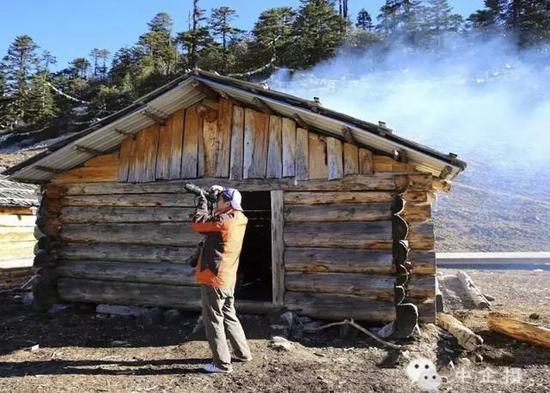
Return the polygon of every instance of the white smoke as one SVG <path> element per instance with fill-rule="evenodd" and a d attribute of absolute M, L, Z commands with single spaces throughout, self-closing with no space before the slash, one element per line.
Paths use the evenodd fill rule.
<path fill-rule="evenodd" d="M 309 70 L 292 74 L 287 71 L 277 72 L 268 83 L 274 88 L 308 99 L 319 95 L 324 106 L 375 123 L 381 119 L 399 135 L 444 151 L 458 153 L 460 158 L 504 165 L 549 165 L 550 148 L 550 54 L 547 47 L 520 52 L 513 44 L 503 38 L 486 41 L 471 36 L 458 38 L 454 36 L 444 40 L 443 50 L 412 50 L 407 48 L 375 49 L 359 54 L 344 53 Z"/>

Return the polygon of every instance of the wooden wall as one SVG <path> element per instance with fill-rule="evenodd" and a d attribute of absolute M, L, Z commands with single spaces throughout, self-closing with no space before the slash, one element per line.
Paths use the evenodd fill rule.
<path fill-rule="evenodd" d="M 41 210 L 40 228 L 49 237 L 41 259 L 47 254 L 53 269 L 43 270 L 45 277 L 50 270 L 56 281 L 56 294 L 63 300 L 197 308 L 199 298 L 192 271 L 186 263 L 200 237 L 189 230 L 189 215 L 193 210 L 193 197 L 184 191 L 185 179 L 191 179 L 199 185 L 223 184 L 245 191 L 281 190 L 282 229 L 281 242 L 281 303 L 315 317 L 338 318 L 353 317 L 359 320 L 390 321 L 395 317 L 395 295 L 396 272 L 394 243 L 395 233 L 392 205 L 397 195 L 406 201 L 402 215 L 409 230 L 404 232 L 410 248 L 407 259 L 412 273 L 408 286 L 407 300 L 418 305 L 422 320 L 434 321 L 435 263 L 433 226 L 431 218 L 432 175 L 417 173 L 413 166 L 372 152 L 362 147 L 297 127 L 295 121 L 236 106 L 223 99 L 218 102 L 207 100 L 173 115 L 162 125 L 140 130 L 134 139 L 126 138 L 119 151 L 90 159 L 82 166 L 57 175 L 44 187 L 45 201 Z"/>
<path fill-rule="evenodd" d="M 0 289 L 7 287 L 22 285 L 29 279 L 31 271 L 30 266 L 25 262 L 32 261 L 34 255 L 33 251 L 36 243 L 34 236 L 35 217 L 30 208 L 18 207 L 4 207 L 0 209 Z"/>

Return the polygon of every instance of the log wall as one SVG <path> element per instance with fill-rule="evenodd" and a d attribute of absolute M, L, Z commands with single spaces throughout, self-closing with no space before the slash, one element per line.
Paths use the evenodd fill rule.
<path fill-rule="evenodd" d="M 61 300 L 109 302 L 191 308 L 199 306 L 192 270 L 186 265 L 201 237 L 189 230 L 189 214 L 193 211 L 194 199 L 183 187 L 188 180 L 203 186 L 218 184 L 235 187 L 243 191 L 272 191 L 273 204 L 281 213 L 273 215 L 280 224 L 271 233 L 281 246 L 272 250 L 280 276 L 274 278 L 274 302 L 316 317 L 333 318 L 352 317 L 359 320 L 387 322 L 395 318 L 397 301 L 395 291 L 397 272 L 395 239 L 402 240 L 406 250 L 404 259 L 411 274 L 407 284 L 407 301 L 418 306 L 421 320 L 434 321 L 435 271 L 434 239 L 430 205 L 433 179 L 431 175 L 417 173 L 413 166 L 375 153 L 357 145 L 300 128 L 293 120 L 281 118 L 249 108 L 243 108 L 223 99 L 217 102 L 208 100 L 174 114 L 164 124 L 138 131 L 134 139 L 128 137 L 117 152 L 93 158 L 80 167 L 55 175 L 51 183 L 45 187 L 39 226 L 43 240 L 34 264 L 37 268 L 47 262 L 40 288 L 53 288 Z M 397 224 L 394 209 L 397 196 L 404 202 Z"/>

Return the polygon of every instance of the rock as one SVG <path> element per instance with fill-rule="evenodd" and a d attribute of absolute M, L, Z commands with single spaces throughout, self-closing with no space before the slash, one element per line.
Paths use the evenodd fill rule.
<path fill-rule="evenodd" d="M 23 295 L 22 303 L 27 306 L 28 306 L 32 305 L 34 297 L 33 293 L 32 292 L 28 292 Z"/>
<path fill-rule="evenodd" d="M 183 317 L 179 310 L 175 309 L 169 309 L 163 313 L 163 317 L 166 324 L 178 324 L 183 321 Z"/>
<path fill-rule="evenodd" d="M 33 345 L 30 349 L 31 352 L 38 352 L 40 348 L 39 345 L 40 344 L 35 344 L 37 345 Z"/>
<path fill-rule="evenodd" d="M 147 310 L 138 316 L 138 323 L 143 326 L 151 326 L 161 324 L 163 321 L 163 311 L 159 308 L 153 308 Z"/>
<path fill-rule="evenodd" d="M 529 319 L 536 320 L 540 319 L 540 315 L 536 313 L 533 313 L 529 315 Z"/>
<path fill-rule="evenodd" d="M 57 304 L 52 305 L 48 311 L 48 313 L 57 313 L 64 312 L 71 309 L 73 306 L 70 304 L 59 304 L 55 303 Z"/>
<path fill-rule="evenodd" d="M 99 304 L 96 308 L 96 312 L 100 314 L 106 314 L 120 316 L 133 316 L 138 317 L 148 310 L 145 308 L 133 306 L 112 305 L 104 304 Z"/>
<path fill-rule="evenodd" d="M 272 338 L 269 346 L 274 349 L 287 351 L 291 351 L 293 348 L 293 344 L 285 338 L 280 336 L 273 336 Z"/>
<path fill-rule="evenodd" d="M 379 337 L 386 338 L 390 336 L 393 332 L 394 324 L 395 323 L 391 322 L 379 329 L 376 333 Z"/>
<path fill-rule="evenodd" d="M 458 364 L 463 367 L 471 367 L 472 363 L 467 357 L 463 357 L 458 360 Z"/>

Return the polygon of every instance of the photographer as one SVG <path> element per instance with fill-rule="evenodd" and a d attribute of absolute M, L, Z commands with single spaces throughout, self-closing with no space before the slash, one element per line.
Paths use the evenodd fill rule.
<path fill-rule="evenodd" d="M 198 256 L 196 268 L 196 279 L 201 286 L 202 316 L 207 338 L 213 355 L 213 362 L 204 366 L 205 371 L 212 373 L 227 373 L 232 371 L 231 358 L 226 340 L 226 330 L 234 351 L 234 359 L 241 361 L 248 361 L 252 359 L 251 353 L 242 327 L 237 317 L 234 305 L 234 290 L 240 254 L 247 223 L 247 219 L 241 208 L 241 195 L 238 190 L 214 185 L 210 190 L 210 195 L 217 195 L 216 205 L 212 215 L 208 208 L 208 201 L 204 192 L 200 193 L 197 209 L 192 218 L 191 229 L 206 236 Z"/>

